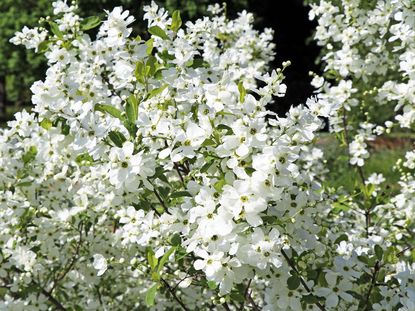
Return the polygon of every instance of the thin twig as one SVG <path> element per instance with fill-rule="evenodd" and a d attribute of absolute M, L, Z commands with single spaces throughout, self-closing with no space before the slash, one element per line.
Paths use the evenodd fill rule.
<path fill-rule="evenodd" d="M 311 290 L 303 279 L 299 273 L 298 269 L 297 269 L 283 249 L 281 249 L 281 252 L 283 256 L 286 260 L 289 265 L 296 273 L 300 281 L 303 286 L 307 291 L 308 292 L 312 294 L 312 292 Z M 326 311 L 325 307 L 322 305 L 317 301 L 315 304 L 316 304 L 318 308 L 322 311 Z"/>
<path fill-rule="evenodd" d="M 108 77 L 104 76 L 106 75 L 101 75 L 102 80 L 106 83 L 109 90 L 112 94 L 114 96 L 116 96 L 122 100 L 120 101 L 123 101 L 122 97 L 116 92 L 113 86 L 110 82 L 108 78 Z"/>
<path fill-rule="evenodd" d="M 58 277 L 54 279 L 52 288 L 49 293 L 52 293 L 58 284 L 71 270 L 75 264 L 78 259 L 79 255 L 80 247 L 82 243 L 82 238 L 83 222 L 80 222 L 79 227 L 79 238 L 75 251 L 74 255 L 73 255 L 69 264 L 65 269 L 63 273 Z"/>
<path fill-rule="evenodd" d="M 368 210 L 370 209 L 366 210 L 364 216 L 365 214 L 365 225 L 366 237 L 368 238 L 370 235 L 371 218 L 370 210 Z"/>
<path fill-rule="evenodd" d="M 184 179 L 180 171 L 179 167 L 175 161 L 174 163 L 173 163 L 176 170 L 179 176 L 182 183 L 184 184 Z"/>
<path fill-rule="evenodd" d="M 64 311 L 68 310 L 57 300 L 47 291 L 43 288 L 36 282 L 32 280 L 32 283 L 39 287 L 41 290 L 42 294 L 46 296 L 51 303 L 55 306 L 57 310 Z"/>
<path fill-rule="evenodd" d="M 222 305 L 226 311 L 231 311 L 231 310 L 226 302 L 225 301 Z"/>
<path fill-rule="evenodd" d="M 165 279 L 161 278 L 161 280 L 165 286 L 171 294 L 173 297 L 185 311 L 189 311 L 189 310 L 180 299 L 176 294 L 176 293 L 167 282 Z"/>
<path fill-rule="evenodd" d="M 101 295 L 99 288 L 99 287 L 97 284 L 96 287 L 95 286 L 98 295 L 98 299 L 100 303 L 101 306 L 103 306 L 103 303 Z"/>
<path fill-rule="evenodd" d="M 372 277 L 369 289 L 367 294 L 366 301 L 366 306 L 365 310 L 367 311 L 371 309 L 369 309 L 370 296 L 374 286 L 376 286 L 376 281 L 377 273 L 379 272 L 380 268 L 379 261 L 376 261 Z"/>
<path fill-rule="evenodd" d="M 350 144 L 348 136 L 347 119 L 346 109 L 344 107 L 343 110 L 343 125 L 345 140 L 347 147 L 347 152 L 349 159 L 349 166 L 350 164 L 351 155 L 350 152 Z M 370 237 L 371 216 L 371 207 L 369 207 L 369 208 L 365 210 L 365 225 L 366 237 Z M 365 185 L 366 187 L 366 181 L 363 170 L 361 166 L 357 166 L 356 168 L 361 181 L 364 187 Z"/>
<path fill-rule="evenodd" d="M 248 293 L 248 300 L 255 311 L 260 311 L 259 307 L 257 306 L 250 293 Z"/>
<path fill-rule="evenodd" d="M 163 207 L 166 212 L 168 212 L 167 209 L 167 208 L 163 200 L 155 188 L 153 191 L 155 194 L 158 200 Z M 157 212 L 157 213 L 159 216 L 161 215 Z"/>
<path fill-rule="evenodd" d="M 413 250 L 415 247 L 413 246 L 409 246 L 407 247 L 395 255 L 398 257 L 399 257 L 405 252 L 408 250 Z"/>
<path fill-rule="evenodd" d="M 52 294 L 47 291 L 37 282 L 32 278 L 31 283 L 37 287 L 38 287 L 41 293 L 55 306 L 56 310 L 62 311 L 66 311 L 67 309 L 55 298 L 54 298 Z M 15 267 L 14 266 L 14 270 L 19 273 L 24 273 L 21 270 Z"/>
<path fill-rule="evenodd" d="M 242 311 L 244 307 L 245 302 L 248 298 L 250 285 L 252 280 L 253 279 L 249 279 L 247 286 L 245 290 L 244 297 L 245 298 L 241 305 L 239 309 L 239 311 Z"/>
<path fill-rule="evenodd" d="M 188 275 L 190 274 L 186 273 L 185 277 L 184 277 L 178 281 L 174 287 L 173 286 L 173 290 L 176 290 L 179 285 L 186 279 L 191 277 L 193 277 Z"/>

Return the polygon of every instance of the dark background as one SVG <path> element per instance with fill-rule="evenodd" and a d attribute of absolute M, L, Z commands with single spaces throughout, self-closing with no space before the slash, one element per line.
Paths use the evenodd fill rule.
<path fill-rule="evenodd" d="M 242 9 L 254 13 L 255 19 L 255 28 L 262 31 L 265 27 L 275 29 L 274 42 L 276 46 L 276 58 L 271 64 L 271 68 L 281 67 L 281 62 L 290 60 L 292 65 L 285 70 L 287 89 L 287 95 L 282 98 L 275 98 L 275 102 L 269 108 L 283 116 L 291 105 L 296 105 L 304 102 L 312 93 L 310 82 L 309 71 L 319 72 L 319 68 L 315 65 L 315 61 L 319 54 L 319 49 L 310 39 L 316 26 L 308 20 L 308 7 L 304 5 L 303 0 L 226 0 L 228 17 L 235 17 Z M 38 18 L 51 13 L 51 0 L 0 0 L 0 123 L 12 119 L 13 113 L 24 108 L 30 109 L 30 86 L 35 80 L 43 79 L 47 67 L 42 55 L 37 55 L 21 46 L 16 47 L 8 42 L 13 33 L 20 30 L 25 25 L 32 27 L 36 26 Z M 142 7 L 151 1 L 127 0 L 78 0 L 82 16 L 104 15 L 104 8 L 110 10 L 114 7 L 120 5 L 129 10 L 136 18 L 135 32 L 140 33 L 144 31 L 146 25 L 142 21 Z M 177 9 L 181 11 L 183 20 L 195 19 L 206 14 L 206 9 L 208 4 L 224 1 L 210 0 L 158 0 L 157 3 L 171 11 Z"/>
<path fill-rule="evenodd" d="M 308 18 L 308 14 L 309 8 L 300 0 L 249 0 L 248 5 L 249 11 L 254 12 L 256 19 L 256 27 L 259 29 L 266 27 L 274 29 L 275 33 L 274 38 L 274 42 L 276 45 L 276 57 L 272 64 L 272 68 L 280 67 L 283 61 L 290 60 L 292 65 L 285 70 L 287 90 L 286 97 L 275 99 L 275 105 L 269 108 L 280 114 L 285 114 L 291 105 L 296 105 L 305 102 L 307 98 L 312 95 L 313 90 L 310 84 L 311 80 L 309 75 L 309 71 L 319 72 L 319 67 L 314 63 L 319 54 L 319 49 L 311 39 L 315 26 Z"/>

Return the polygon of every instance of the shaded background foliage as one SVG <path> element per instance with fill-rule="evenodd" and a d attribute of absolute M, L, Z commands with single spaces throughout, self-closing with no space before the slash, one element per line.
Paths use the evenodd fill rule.
<path fill-rule="evenodd" d="M 293 65 L 286 70 L 286 82 L 289 87 L 285 98 L 278 98 L 271 109 L 280 114 L 284 114 L 291 106 L 305 101 L 312 93 L 308 74 L 309 70 L 318 71 L 315 61 L 319 53 L 318 49 L 309 39 L 315 26 L 307 20 L 308 9 L 302 0 L 227 0 L 226 2 L 228 15 L 233 18 L 239 12 L 245 9 L 255 14 L 255 27 L 260 30 L 267 26 L 275 30 L 274 42 L 278 45 L 276 59 L 272 62 L 271 67 L 279 67 L 283 61 L 290 60 Z M 26 25 L 30 27 L 37 25 L 39 18 L 52 13 L 51 0 L 0 0 L 0 121 L 5 121 L 11 118 L 13 113 L 27 106 L 30 107 L 30 100 L 31 96 L 30 87 L 33 82 L 43 78 L 47 67 L 43 56 L 13 45 L 9 41 L 16 31 L 20 30 Z M 142 7 L 150 1 L 132 0 L 78 0 L 80 11 L 82 16 L 104 15 L 104 9 L 111 9 L 116 6 L 122 6 L 130 11 L 136 18 L 134 32 L 138 34 L 143 33 L 146 27 L 142 19 Z M 157 3 L 171 12 L 177 9 L 181 11 L 184 20 L 195 19 L 205 15 L 207 6 L 213 3 L 220 3 L 224 1 L 204 0 L 158 0 Z"/>

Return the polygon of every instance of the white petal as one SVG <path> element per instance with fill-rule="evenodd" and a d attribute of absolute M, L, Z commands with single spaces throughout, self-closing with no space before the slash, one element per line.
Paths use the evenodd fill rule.
<path fill-rule="evenodd" d="M 169 148 L 167 148 L 165 149 L 160 152 L 159 152 L 158 156 L 160 159 L 164 159 L 168 157 L 170 155 L 171 151 L 171 149 Z"/>
<path fill-rule="evenodd" d="M 326 306 L 329 307 L 334 307 L 338 305 L 339 299 L 337 295 L 333 293 L 327 297 L 326 302 Z"/>
<path fill-rule="evenodd" d="M 249 148 L 244 144 L 240 145 L 236 150 L 236 154 L 241 157 L 245 157 L 249 152 Z"/>
<path fill-rule="evenodd" d="M 206 265 L 205 261 L 201 260 L 196 260 L 194 263 L 194 268 L 197 270 L 202 270 Z"/>
<path fill-rule="evenodd" d="M 263 222 L 261 218 L 257 214 L 253 213 L 247 213 L 246 215 L 246 219 L 249 224 L 254 227 L 261 225 Z"/>
<path fill-rule="evenodd" d="M 181 288 L 186 288 L 190 286 L 192 282 L 193 278 L 192 280 L 192 277 L 189 277 L 180 282 L 178 286 Z"/>
<path fill-rule="evenodd" d="M 327 274 L 326 272 L 325 278 L 328 283 L 331 287 L 334 287 L 337 283 L 337 275 L 335 273 L 329 272 Z"/>
<path fill-rule="evenodd" d="M 122 149 L 124 154 L 124 156 L 131 156 L 133 154 L 134 148 L 134 144 L 131 142 L 125 142 L 123 145 Z"/>

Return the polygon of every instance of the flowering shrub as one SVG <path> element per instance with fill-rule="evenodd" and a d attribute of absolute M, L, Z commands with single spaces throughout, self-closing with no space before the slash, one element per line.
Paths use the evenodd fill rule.
<path fill-rule="evenodd" d="M 319 100 L 335 106 L 329 118 L 330 130 L 337 135 L 348 151 L 350 165 L 355 169 L 357 186 L 355 193 L 346 193 L 338 191 L 334 209 L 338 215 L 336 225 L 341 223 L 348 236 L 344 243 L 342 252 L 351 258 L 349 265 L 354 265 L 356 261 L 364 261 L 369 269 L 364 282 L 371 284 L 365 286 L 367 303 L 361 305 L 364 310 L 415 310 L 414 262 L 415 258 L 414 243 L 415 181 L 414 151 L 407 152 L 405 159 L 398 161 L 395 168 L 401 172 L 400 193 L 395 193 L 385 185 L 385 179 L 382 174 L 374 173 L 368 177 L 365 165 L 372 154 L 367 144 L 378 136 L 386 136 L 396 129 L 406 130 L 413 133 L 415 126 L 415 70 L 415 27 L 414 20 L 415 6 L 413 1 L 360 1 L 356 0 L 324 1 L 311 5 L 310 18 L 317 19 L 318 24 L 315 35 L 316 42 L 323 47 L 322 60 L 324 67 L 323 78 L 314 74 L 312 85 L 316 86 Z M 376 257 L 362 258 L 362 250 L 358 248 L 374 247 Z M 392 170 L 393 163 L 384 163 L 385 166 L 390 165 Z M 365 292 L 357 292 L 363 296 Z"/>
<path fill-rule="evenodd" d="M 18 33 L 11 41 L 45 53 L 50 65 L 45 80 L 32 85 L 34 113 L 21 112 L 0 135 L 1 247 L 0 283 L 4 289 L 0 309 L 23 310 L 261 310 L 372 310 L 385 301 L 395 309 L 412 310 L 414 277 L 403 244 L 389 239 L 389 230 L 375 232 L 372 225 L 362 225 L 363 216 L 346 211 L 338 200 L 334 204 L 320 183 L 324 169 L 321 161 L 322 153 L 311 145 L 323 122 L 318 118 L 336 115 L 336 105 L 323 96 L 321 100 L 310 99 L 305 106 L 293 107 L 283 119 L 265 109 L 275 96 L 284 96 L 283 71 L 289 63 L 284 63 L 283 68 L 266 73 L 268 60 L 273 59 L 272 30 L 259 33 L 252 28 L 252 14 L 242 12 L 235 21 L 227 19 L 219 5 L 211 7 L 212 16 L 182 25 L 179 11 L 169 14 L 154 3 L 145 7 L 144 17 L 148 22 L 149 39 L 132 38 L 130 25 L 135 19 L 117 6 L 103 22 L 94 17 L 83 19 L 76 14 L 76 6 L 58 0 L 54 5 L 54 17 L 42 20 L 43 26 Z M 377 201 L 376 186 L 364 188 L 368 200 Z M 380 176 L 371 176 L 373 184 L 382 180 Z M 392 215 L 385 218 L 388 222 L 397 219 Z"/>

